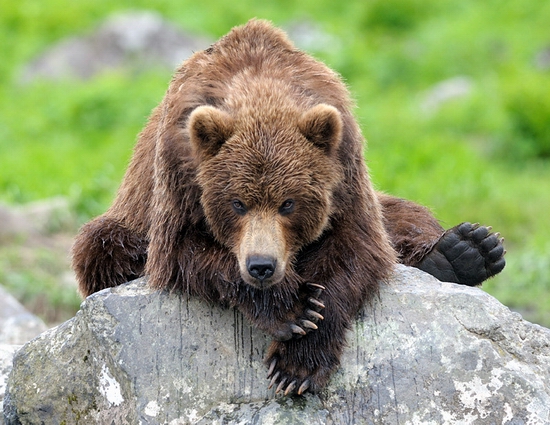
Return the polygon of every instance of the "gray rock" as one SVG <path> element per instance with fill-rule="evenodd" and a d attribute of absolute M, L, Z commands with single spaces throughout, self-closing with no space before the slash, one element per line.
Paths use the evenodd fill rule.
<path fill-rule="evenodd" d="M 0 344 L 12 345 L 23 344 L 45 331 L 47 328 L 43 321 L 29 312 L 12 296 L 0 286 Z"/>
<path fill-rule="evenodd" d="M 550 70 L 550 46 L 547 46 L 537 52 L 534 58 L 534 63 L 537 69 L 541 70 L 542 71 L 546 71 Z"/>
<path fill-rule="evenodd" d="M 2 404 L 8 377 L 11 371 L 13 357 L 16 351 L 25 343 L 46 330 L 47 328 L 43 321 L 30 313 L 12 296 L 8 293 L 0 286 L 0 407 Z M 3 425 L 3 414 L 0 418 L 0 425 Z"/>
<path fill-rule="evenodd" d="M 76 225 L 76 219 L 75 214 L 71 212 L 69 201 L 63 197 L 54 197 L 52 198 L 32 202 L 24 205 L 10 206 L 0 204 L 0 241 L 9 239 L 15 236 L 43 235 L 61 229 L 74 228 Z"/>
<path fill-rule="evenodd" d="M 440 282 L 418 270 L 399 266 L 393 279 L 382 289 L 380 299 L 365 307 L 349 336 L 341 367 L 325 390 L 318 395 L 289 398 L 276 396 L 266 388 L 266 368 L 261 362 L 270 339 L 249 325 L 237 311 L 220 309 L 197 300 L 150 290 L 144 279 L 93 295 L 84 302 L 76 317 L 35 339 L 17 353 L 8 384 L 5 403 L 6 424 L 72 423 L 167 424 L 415 424 L 550 424 L 550 330 L 527 322 L 480 289 Z"/>
<path fill-rule="evenodd" d="M 150 11 L 135 11 L 113 15 L 106 20 L 93 32 L 88 35 L 71 37 L 60 41 L 29 63 L 22 72 L 22 82 L 29 82 L 38 78 L 56 80 L 68 78 L 88 79 L 106 70 L 120 68 L 129 68 L 138 71 L 145 68 L 160 67 L 171 71 L 194 51 L 201 50 L 209 46 L 211 40 L 205 37 L 186 33 L 164 19 L 157 13 Z"/>
<path fill-rule="evenodd" d="M 470 78 L 462 76 L 459 76 L 439 82 L 422 95 L 421 108 L 425 113 L 434 113 L 438 110 L 445 104 L 453 100 L 466 97 L 472 93 L 474 84 Z"/>
<path fill-rule="evenodd" d="M 8 376 L 12 369 L 12 363 L 15 352 L 22 346 L 18 345 L 9 345 L 0 343 L 0 408 L 2 407 Z M 3 415 L 0 415 L 0 425 L 4 425 Z"/>
<path fill-rule="evenodd" d="M 342 48 L 342 43 L 333 35 L 325 31 L 323 27 L 318 23 L 308 20 L 296 20 L 285 25 L 285 29 L 289 37 L 298 48 L 313 53 L 317 53 L 321 52 L 328 53 L 337 51 Z"/>

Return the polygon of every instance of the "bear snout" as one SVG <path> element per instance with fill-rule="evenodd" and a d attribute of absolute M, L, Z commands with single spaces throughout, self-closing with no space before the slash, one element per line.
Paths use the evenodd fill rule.
<path fill-rule="evenodd" d="M 254 278 L 259 280 L 261 284 L 266 279 L 272 277 L 276 269 L 277 261 L 275 258 L 269 256 L 251 255 L 246 259 L 246 265 L 249 275 Z"/>
<path fill-rule="evenodd" d="M 242 220 L 241 225 L 241 232 L 242 236 L 235 245 L 235 251 L 239 266 L 241 277 L 247 284 L 264 290 L 284 280 L 289 253 L 286 248 L 285 230 L 276 213 L 249 212 Z"/>

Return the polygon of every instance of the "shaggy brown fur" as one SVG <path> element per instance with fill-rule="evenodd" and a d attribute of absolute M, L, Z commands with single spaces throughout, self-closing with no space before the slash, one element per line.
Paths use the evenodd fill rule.
<path fill-rule="evenodd" d="M 494 267 L 500 242 L 487 233 L 485 238 L 473 237 L 476 227 L 445 232 L 425 208 L 374 192 L 363 159 L 363 139 L 352 113 L 347 89 L 335 73 L 306 54 L 296 50 L 283 33 L 266 22 L 255 20 L 235 29 L 206 51 L 196 53 L 178 69 L 161 104 L 157 107 L 139 138 L 132 161 L 112 207 L 103 215 L 84 226 L 74 242 L 73 263 L 83 296 L 147 273 L 152 287 L 173 289 L 242 311 L 249 320 L 275 338 L 266 357 L 272 384 L 288 393 L 320 390 L 338 365 L 347 330 L 359 309 L 377 290 L 379 282 L 388 276 L 397 260 L 424 268 L 436 275 L 440 270 L 452 270 L 461 261 L 443 255 L 451 249 L 473 252 Z"/>

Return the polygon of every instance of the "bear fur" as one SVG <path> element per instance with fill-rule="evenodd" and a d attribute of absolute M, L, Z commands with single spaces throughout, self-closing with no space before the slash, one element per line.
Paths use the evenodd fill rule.
<path fill-rule="evenodd" d="M 456 269 L 471 269 L 461 258 L 477 260 L 479 267 L 459 283 L 477 284 L 504 268 L 502 242 L 486 228 L 466 223 L 446 232 L 428 210 L 410 202 L 373 191 L 363 157 L 364 140 L 352 113 L 352 105 L 347 89 L 337 74 L 305 53 L 296 50 L 284 33 L 265 21 L 255 20 L 236 28 L 207 50 L 196 53 L 177 70 L 160 105 L 154 110 L 135 147 L 134 154 L 116 198 L 109 211 L 82 227 L 73 247 L 73 265 L 82 295 L 124 283 L 146 273 L 153 288 L 175 290 L 239 310 L 255 325 L 274 338 L 266 358 L 271 385 L 287 393 L 321 390 L 337 367 L 347 331 L 362 305 L 377 293 L 378 283 L 386 279 L 397 261 L 424 269 L 437 276 L 461 281 Z"/>

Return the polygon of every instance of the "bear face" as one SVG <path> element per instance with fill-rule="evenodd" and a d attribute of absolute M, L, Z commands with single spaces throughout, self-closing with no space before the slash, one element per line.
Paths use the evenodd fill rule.
<path fill-rule="evenodd" d="M 340 114 L 333 106 L 318 104 L 304 113 L 297 110 L 282 110 L 275 114 L 282 119 L 262 120 L 261 108 L 253 115 L 247 114 L 244 123 L 239 114 L 233 115 L 209 106 L 198 107 L 191 115 L 189 121 L 190 139 L 198 161 L 197 181 L 202 190 L 201 203 L 209 225 L 216 239 L 236 256 L 241 277 L 248 284 L 258 288 L 267 288 L 280 282 L 286 275 L 298 250 L 318 238 L 328 226 L 332 208 L 332 195 L 342 173 L 334 159 L 343 132 Z M 276 106 L 270 105 L 271 114 Z"/>

